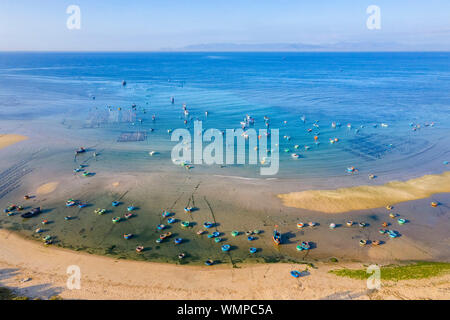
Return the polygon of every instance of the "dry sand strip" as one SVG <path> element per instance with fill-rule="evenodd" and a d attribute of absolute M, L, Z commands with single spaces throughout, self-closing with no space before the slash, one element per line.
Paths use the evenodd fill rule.
<path fill-rule="evenodd" d="M 341 213 L 356 210 L 372 209 L 402 202 L 427 198 L 437 193 L 443 193 L 450 192 L 450 170 L 440 175 L 428 175 L 403 182 L 401 181 L 393 181 L 384 185 L 376 186 L 360 186 L 330 190 L 311 190 L 278 195 L 285 206 L 305 209 L 327 213 Z"/>
<path fill-rule="evenodd" d="M 22 135 L 12 134 L 0 134 L 0 150 L 14 144 L 24 140 L 28 139 L 28 137 Z"/>
<path fill-rule="evenodd" d="M 414 281 L 410 280 L 384 284 L 381 290 L 374 292 L 367 289 L 366 281 L 343 278 L 327 273 L 331 266 L 319 263 L 318 268 L 309 268 L 303 277 L 297 279 L 290 276 L 290 270 L 305 271 L 306 265 L 284 264 L 245 265 L 240 268 L 233 268 L 228 265 L 208 267 L 196 266 L 185 266 L 146 262 L 120 260 L 52 247 L 46 247 L 36 241 L 25 239 L 16 234 L 6 230 L 0 230 L 0 285 L 12 288 L 20 294 L 32 297 L 48 298 L 53 295 L 59 295 L 66 299 L 243 299 L 447 299 L 450 288 L 450 275 L 431 279 Z M 69 276 L 66 272 L 69 265 L 79 266 L 81 273 L 81 288 L 69 290 L 66 284 Z M 346 266 L 361 267 L 361 265 L 333 264 L 333 268 Z M 30 282 L 20 282 L 25 278 L 31 278 Z"/>

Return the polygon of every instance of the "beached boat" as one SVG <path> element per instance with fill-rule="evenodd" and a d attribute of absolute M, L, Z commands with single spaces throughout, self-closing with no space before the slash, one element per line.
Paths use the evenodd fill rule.
<path fill-rule="evenodd" d="M 224 252 L 228 252 L 230 250 L 231 246 L 228 244 L 223 245 L 221 246 L 221 250 Z"/>
<path fill-rule="evenodd" d="M 124 239 L 126 239 L 127 240 L 132 238 L 133 236 L 133 234 L 129 233 L 131 234 L 125 234 L 123 235 Z"/>
<path fill-rule="evenodd" d="M 164 217 L 169 217 L 173 214 L 167 211 L 165 211 L 162 213 L 162 217 L 166 218 Z"/>
<path fill-rule="evenodd" d="M 218 243 L 222 241 L 222 238 L 218 237 L 215 237 L 214 239 L 215 243 Z"/>
<path fill-rule="evenodd" d="M 186 228 L 190 226 L 190 222 L 188 221 L 182 221 L 181 223 L 181 227 L 182 227 Z"/>
<path fill-rule="evenodd" d="M 401 225 L 406 223 L 406 219 L 400 218 L 397 220 L 399 222 L 397 223 Z"/>
<path fill-rule="evenodd" d="M 431 202 L 431 206 L 433 207 L 437 207 L 438 205 L 438 203 L 436 202 Z"/>
<path fill-rule="evenodd" d="M 85 151 L 87 150 L 83 147 L 80 147 L 79 149 L 75 151 L 75 154 L 79 154 L 87 152 Z"/>
<path fill-rule="evenodd" d="M 300 229 L 304 227 L 304 223 L 300 222 L 298 223 L 297 224 L 297 228 L 299 228 Z"/>
<path fill-rule="evenodd" d="M 180 260 L 184 258 L 185 258 L 186 254 L 184 253 L 180 253 L 179 252 L 178 257 Z"/>
<path fill-rule="evenodd" d="M 121 218 L 119 217 L 113 217 L 112 220 L 113 223 L 117 223 L 121 221 Z"/>
<path fill-rule="evenodd" d="M 113 207 L 117 207 L 120 203 L 119 201 L 114 201 L 111 203 Z"/>
<path fill-rule="evenodd" d="M 144 247 L 142 246 L 137 246 L 136 249 L 137 252 L 139 253 L 143 251 L 144 249 Z"/>
<path fill-rule="evenodd" d="M 234 238 L 235 237 L 239 235 L 239 232 L 237 231 L 232 231 L 231 234 Z"/>
<path fill-rule="evenodd" d="M 204 228 L 211 228 L 213 225 L 213 223 L 211 222 L 204 222 L 203 225 Z"/>
<path fill-rule="evenodd" d="M 158 230 L 162 230 L 165 229 L 166 226 L 163 224 L 158 224 L 157 227 Z"/>
<path fill-rule="evenodd" d="M 346 224 L 347 226 L 351 227 L 353 225 L 353 221 L 347 221 Z"/>
<path fill-rule="evenodd" d="M 106 209 L 96 208 L 98 209 L 94 210 L 94 214 L 95 213 L 99 215 L 103 215 L 106 211 Z"/>
<path fill-rule="evenodd" d="M 132 205 L 127 207 L 127 211 L 132 211 L 136 209 L 137 208 Z"/>
<path fill-rule="evenodd" d="M 335 223 L 331 223 L 329 226 L 330 229 L 335 229 L 336 228 L 336 224 Z"/>
<path fill-rule="evenodd" d="M 216 231 L 216 232 L 211 233 L 213 234 L 208 234 L 208 236 L 206 237 L 210 238 L 214 238 L 219 236 L 220 234 L 220 233 Z"/>
<path fill-rule="evenodd" d="M 175 238 L 174 241 L 175 244 L 181 244 L 183 241 L 183 239 L 181 238 Z"/>
<path fill-rule="evenodd" d="M 23 218 L 30 218 L 35 216 L 39 214 L 40 212 L 41 214 L 41 210 L 40 207 L 36 207 L 38 208 L 34 208 L 28 212 L 25 213 L 20 216 Z"/>
<path fill-rule="evenodd" d="M 134 216 L 133 215 L 132 213 L 127 213 L 125 214 L 124 215 L 125 220 L 126 219 L 129 219 Z"/>
<path fill-rule="evenodd" d="M 176 219 L 174 218 L 170 218 L 166 221 L 170 224 L 177 222 L 176 221 Z"/>
<path fill-rule="evenodd" d="M 272 237 L 274 242 L 276 245 L 280 245 L 282 241 L 281 237 L 281 233 L 276 229 L 274 229 L 273 233 L 273 237 Z"/>
<path fill-rule="evenodd" d="M 253 247 L 250 247 L 249 250 L 250 253 L 253 254 L 257 252 L 257 249 Z"/>
<path fill-rule="evenodd" d="M 205 261 L 205 265 L 210 266 L 212 266 L 214 263 L 214 261 L 210 259 Z"/>
<path fill-rule="evenodd" d="M 199 230 L 195 233 L 198 235 L 202 235 L 205 231 L 203 230 Z"/>
<path fill-rule="evenodd" d="M 367 240 L 363 240 L 363 239 L 359 241 L 359 243 L 361 246 L 365 246 L 367 244 Z"/>
<path fill-rule="evenodd" d="M 293 277 L 298 278 L 302 275 L 301 274 L 299 271 L 295 270 L 291 271 L 290 273 Z"/>
<path fill-rule="evenodd" d="M 186 213 L 190 213 L 193 209 L 193 207 L 185 207 L 184 210 Z"/>

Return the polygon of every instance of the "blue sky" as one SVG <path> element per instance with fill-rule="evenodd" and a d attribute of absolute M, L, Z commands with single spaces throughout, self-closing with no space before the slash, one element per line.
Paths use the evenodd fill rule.
<path fill-rule="evenodd" d="M 162 48 L 181 48 L 188 45 L 210 43 L 242 43 L 246 44 L 265 43 L 300 43 L 326 45 L 337 43 L 359 43 L 369 47 L 374 43 L 410 45 L 414 50 L 450 50 L 450 0 L 304 0 L 155 0 L 108 0 L 0 0 L 0 50 L 14 50 L 137 51 L 158 50 Z M 66 26 L 66 8 L 73 3 L 81 8 L 81 30 L 68 30 Z M 381 7 L 381 30 L 368 30 L 366 26 L 366 8 L 373 4 Z"/>

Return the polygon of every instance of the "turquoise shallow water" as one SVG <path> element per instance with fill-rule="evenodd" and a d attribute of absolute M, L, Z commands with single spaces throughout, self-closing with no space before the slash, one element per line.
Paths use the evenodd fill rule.
<path fill-rule="evenodd" d="M 14 146 L 14 154 L 0 150 L 1 169 L 8 182 L 0 186 L 10 189 L 10 179 L 21 178 L 26 167 L 8 168 L 28 159 L 34 174 L 53 179 L 52 175 L 69 172 L 84 161 L 89 161 L 89 170 L 95 171 L 100 178 L 122 172 L 184 172 L 170 161 L 170 152 L 175 143 L 170 141 L 169 129 L 184 128 L 192 130 L 193 120 L 203 120 L 203 129 L 214 128 L 221 130 L 237 128 L 247 113 L 255 119 L 254 129 L 265 128 L 264 116 L 270 117 L 270 128 L 280 130 L 280 169 L 277 175 L 268 178 L 307 181 L 315 188 L 333 188 L 345 185 L 368 183 L 368 173 L 378 176 L 372 183 L 380 183 L 448 170 L 444 162 L 450 160 L 450 53 L 122 53 L 0 53 L 0 131 L 27 135 L 38 134 L 40 141 L 29 147 Z M 154 228 L 159 221 L 162 208 L 168 208 L 185 188 L 190 191 L 196 184 L 184 185 L 162 188 L 157 196 L 128 193 L 124 200 L 128 202 L 143 199 L 136 218 L 119 225 L 111 225 L 112 212 L 103 218 L 92 214 L 94 207 L 108 207 L 110 202 L 121 195 L 99 190 L 89 195 L 80 187 L 70 195 L 90 202 L 93 207 L 76 212 L 77 219 L 66 223 L 63 219 L 67 212 L 62 202 L 42 200 L 55 222 L 47 227 L 63 246 L 132 258 L 158 260 L 175 259 L 180 248 L 173 245 L 157 247 L 155 240 L 159 234 Z M 260 228 L 266 231 L 260 237 L 267 246 L 273 226 L 283 220 L 284 211 L 263 214 L 250 206 L 229 208 L 219 202 L 212 204 L 227 241 L 233 229 Z M 187 240 L 183 246 L 191 255 L 193 262 L 210 256 L 227 262 L 230 257 L 218 251 L 218 246 L 176 225 L 172 230 Z M 213 166 L 195 165 L 191 173 L 261 178 L 258 166 L 242 165 Z M 1 223 L 10 228 L 23 229 L 29 236 L 40 223 L 36 220 L 22 221 L 17 217 L 9 219 L 2 216 Z M 247 242 L 243 236 L 235 241 L 231 257 L 238 260 L 249 258 Z M 212 219 L 206 200 L 197 202 L 199 209 L 191 221 L 198 223 Z M 0 195 L 1 207 L 22 197 L 23 187 Z M 133 142 L 117 142 L 120 135 L 128 132 L 145 134 L 146 140 Z M 266 248 L 257 255 L 262 261 L 279 259 L 280 253 L 272 248 Z M 74 149 L 84 146 L 99 153 L 98 161 L 92 160 L 91 153 L 73 158 Z M 352 243 L 351 237 L 365 236 L 353 230 L 348 240 L 343 238 L 336 246 L 342 248 Z M 139 256 L 133 248 L 141 242 L 152 248 Z M 176 209 L 177 218 L 183 217 L 182 208 L 189 200 L 186 194 Z M 296 216 L 289 216 L 283 224 L 288 232 L 295 224 Z M 363 213 L 375 225 L 381 211 Z M 121 236 L 128 231 L 139 235 L 128 243 Z M 229 211 L 245 215 L 243 221 L 233 221 Z M 351 165 L 359 169 L 353 176 L 346 172 Z M 191 115 L 185 119 L 182 107 L 184 102 Z M 152 150 L 159 151 L 158 155 L 151 158 L 147 153 Z M 295 161 L 291 156 L 294 151 L 303 157 Z M 295 248 L 281 255 L 290 259 Z M 323 225 L 329 224 L 328 218 L 321 217 Z M 301 212 L 312 220 L 315 215 Z M 328 140 L 338 138 L 338 142 L 331 144 Z M 320 144 L 314 144 L 316 134 Z"/>
<path fill-rule="evenodd" d="M 191 127 L 194 119 L 202 120 L 204 129 L 215 128 L 221 130 L 238 128 L 246 113 L 256 119 L 254 128 L 264 128 L 264 116 L 270 117 L 270 128 L 280 130 L 281 165 L 277 177 L 321 177 L 345 175 L 347 166 L 356 166 L 363 174 L 417 170 L 427 161 L 434 161 L 438 164 L 448 150 L 448 144 L 441 145 L 449 130 L 450 66 L 448 53 L 153 53 L 1 53 L 0 58 L 0 117 L 5 120 L 44 119 L 48 124 L 61 123 L 65 128 L 74 130 L 74 136 L 94 145 L 100 142 L 108 145 L 106 152 L 110 152 L 111 167 L 120 167 L 124 159 L 134 158 L 134 167 L 145 169 L 145 161 L 140 163 L 141 149 L 161 151 L 161 164 L 173 165 L 168 160 L 173 143 L 169 141 L 168 129 Z M 144 142 L 117 143 L 120 133 L 137 131 L 148 134 Z M 259 176 L 259 169 L 253 166 L 238 166 L 220 173 L 248 176 Z M 183 102 L 190 112 L 188 125 L 183 124 Z M 302 158 L 296 162 L 290 157 L 293 152 L 301 153 Z M 318 134 L 320 145 L 314 143 L 313 136 Z M 339 138 L 339 143 L 330 144 L 329 139 Z M 332 121 L 339 125 L 336 129 L 331 128 Z M 421 130 L 412 131 L 415 125 L 420 125 Z M 121 80 L 127 80 L 127 85 L 123 88 Z M 131 111 L 132 104 L 136 104 L 136 112 Z M 176 99 L 174 104 L 169 103 L 172 96 Z M 381 127 L 381 123 L 386 123 L 389 127 Z M 319 127 L 312 126 L 316 120 Z"/>

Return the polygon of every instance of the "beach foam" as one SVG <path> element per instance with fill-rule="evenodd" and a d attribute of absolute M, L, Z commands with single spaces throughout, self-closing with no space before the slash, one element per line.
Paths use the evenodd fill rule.
<path fill-rule="evenodd" d="M 343 188 L 332 190 L 311 190 L 278 195 L 285 206 L 299 208 L 328 213 L 339 213 L 357 210 L 372 209 L 402 202 L 421 199 L 429 197 L 434 194 L 441 193 L 450 192 L 450 170 L 440 175 L 428 175 L 403 182 L 401 181 L 393 181 L 384 185 L 376 186 L 362 186 Z"/>
<path fill-rule="evenodd" d="M 56 189 L 59 184 L 59 182 L 51 182 L 44 184 L 39 187 L 38 188 L 36 192 L 38 194 L 47 194 L 51 193 L 56 190 Z"/>
<path fill-rule="evenodd" d="M 24 140 L 28 139 L 28 137 L 22 135 L 12 134 L 0 134 L 0 150 L 14 144 Z"/>

